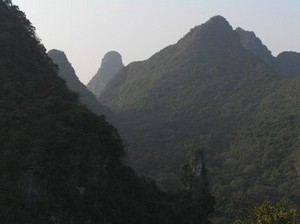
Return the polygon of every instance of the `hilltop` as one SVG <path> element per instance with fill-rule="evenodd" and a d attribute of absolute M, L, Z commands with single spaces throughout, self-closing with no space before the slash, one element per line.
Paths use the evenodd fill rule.
<path fill-rule="evenodd" d="M 123 164 L 125 153 L 123 144 L 117 130 L 106 121 L 103 116 L 98 116 L 90 111 L 79 102 L 78 95 L 69 90 L 64 80 L 58 76 L 58 68 L 47 55 L 45 49 L 36 36 L 34 28 L 23 12 L 16 6 L 0 0 L 0 129 L 0 160 L 1 164 L 0 175 L 0 208 L 1 222 L 11 224 L 24 223 L 28 224 L 53 223 L 76 223 L 80 224 L 103 223 L 111 224 L 120 223 L 124 224 L 187 223 L 208 223 L 208 216 L 213 208 L 213 199 L 202 183 L 198 183 L 199 190 L 191 192 L 185 190 L 178 194 L 168 194 L 159 190 L 151 180 L 137 177 L 131 168 Z M 202 179 L 205 175 L 199 175 L 194 179 Z"/>
<path fill-rule="evenodd" d="M 267 48 L 254 34 L 241 30 L 233 30 L 227 20 L 220 16 L 215 16 L 205 23 L 194 28 L 174 45 L 168 46 L 145 61 L 131 63 L 118 73 L 100 97 L 101 101 L 112 109 L 120 121 L 117 126 L 128 145 L 130 163 L 138 173 L 154 178 L 163 190 L 174 191 L 180 184 L 180 171 L 185 159 L 192 149 L 206 147 L 207 165 L 210 171 L 211 185 L 217 200 L 217 214 L 220 223 L 229 222 L 239 213 L 241 207 L 246 207 L 261 200 L 281 200 L 298 207 L 299 196 L 297 192 L 299 180 L 294 154 L 298 154 L 298 146 L 300 130 L 299 93 L 296 89 L 300 89 L 298 79 L 287 78 L 284 73 L 279 71 L 275 60 Z"/>
<path fill-rule="evenodd" d="M 104 115 L 109 119 L 107 120 L 111 120 L 113 119 L 113 115 L 111 111 L 106 107 L 100 103 L 94 95 L 89 91 L 85 85 L 81 83 L 76 74 L 75 71 L 68 60 L 64 52 L 55 49 L 48 51 L 48 55 L 58 67 L 58 76 L 65 80 L 67 85 L 70 90 L 78 94 L 79 100 L 80 102 L 86 106 L 93 112 L 99 115 Z"/>

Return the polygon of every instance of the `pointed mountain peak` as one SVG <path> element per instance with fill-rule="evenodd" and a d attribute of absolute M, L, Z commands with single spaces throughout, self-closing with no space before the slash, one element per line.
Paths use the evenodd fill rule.
<path fill-rule="evenodd" d="M 57 59 L 58 57 L 62 59 L 67 60 L 67 58 L 64 52 L 56 49 L 51 49 L 53 50 L 49 50 L 48 55 L 50 56 L 55 55 L 56 57 Z"/>
<path fill-rule="evenodd" d="M 202 33 L 204 29 L 206 32 L 211 31 L 218 32 L 223 32 L 226 30 L 232 32 L 232 27 L 227 20 L 223 17 L 219 15 L 217 16 L 211 17 L 208 21 L 199 26 L 197 26 L 193 29 L 196 30 L 202 30 Z"/>
<path fill-rule="evenodd" d="M 106 86 L 115 76 L 124 66 L 123 64 L 121 55 L 116 51 L 111 51 L 107 53 L 106 53 L 102 60 L 101 66 L 96 74 L 90 81 L 87 85 L 88 89 L 92 92 L 98 97 L 103 91 Z"/>
<path fill-rule="evenodd" d="M 71 64 L 67 58 L 66 54 L 62 51 L 54 49 L 53 49 L 48 52 L 48 55 L 52 60 L 58 67 L 58 76 L 62 78 L 66 83 L 68 87 L 70 90 L 79 94 L 79 98 L 80 102 L 86 106 L 92 111 L 97 114 L 100 115 L 105 114 L 109 121 L 113 119 L 113 115 L 111 111 L 99 102 L 95 96 L 90 92 L 84 84 L 82 84 L 76 74 L 74 69 Z"/>
<path fill-rule="evenodd" d="M 193 51 L 204 55 L 213 57 L 218 56 L 230 55 L 240 50 L 241 46 L 239 37 L 225 18 L 221 16 L 214 16 L 209 20 L 205 23 L 192 29 L 187 35 L 178 42 L 182 49 L 184 49 L 190 52 Z"/>
<path fill-rule="evenodd" d="M 58 75 L 62 78 L 68 83 L 69 80 L 75 80 L 75 79 L 79 81 L 77 76 L 75 73 L 75 71 L 67 58 L 66 54 L 62 51 L 55 49 L 53 49 L 48 52 L 48 55 L 59 68 L 59 72 Z"/>
<path fill-rule="evenodd" d="M 214 26 L 226 27 L 232 29 L 231 25 L 229 23 L 223 16 L 217 15 L 218 16 L 214 16 L 209 19 L 206 23 L 207 25 Z"/>

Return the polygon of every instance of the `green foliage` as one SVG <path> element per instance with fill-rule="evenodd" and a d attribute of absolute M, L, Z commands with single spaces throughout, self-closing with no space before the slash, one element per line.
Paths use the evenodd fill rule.
<path fill-rule="evenodd" d="M 246 31 L 241 28 L 237 28 L 236 31 L 239 34 L 241 41 L 242 46 L 248 50 L 258 58 L 264 61 L 265 63 L 273 68 L 276 68 L 275 58 L 273 57 L 271 52 L 261 41 L 258 37 L 256 37 L 255 33 L 250 31 Z"/>
<path fill-rule="evenodd" d="M 200 147 L 193 152 L 191 156 L 187 162 L 183 167 L 183 175 L 182 179 L 186 194 L 189 196 L 189 202 L 184 202 L 182 209 L 184 213 L 188 213 L 187 217 L 194 216 L 196 220 L 203 220 L 204 214 L 210 214 L 213 210 L 215 203 L 214 198 L 210 195 L 209 186 L 207 175 L 207 171 L 205 161 L 203 148 Z M 203 208 L 200 210 L 196 208 Z"/>
<path fill-rule="evenodd" d="M 273 205 L 269 203 L 263 203 L 263 204 L 255 206 L 254 207 L 251 213 L 251 214 L 248 215 L 249 217 L 243 220 L 237 220 L 233 223 L 235 224 L 295 224 L 296 222 L 296 209 L 287 208 L 281 204 L 277 203 L 278 204 Z"/>
<path fill-rule="evenodd" d="M 198 184 L 194 182 L 199 182 L 198 178 L 201 178 L 201 185 L 203 189 L 208 189 L 208 184 L 206 171 L 207 172 L 205 163 L 204 154 L 204 149 L 200 146 L 197 150 L 193 150 L 187 162 L 187 163 L 182 166 L 182 178 L 181 178 L 184 188 L 189 191 L 193 191 L 194 185 Z M 196 189 L 199 190 L 201 189 Z"/>
<path fill-rule="evenodd" d="M 21 11 L 15 6 L 7 7 L 1 0 L 0 5 L 0 156 L 0 215 L 1 223 L 12 224 L 22 223 L 31 224 L 66 223 L 70 224 L 99 223 L 112 224 L 118 223 L 127 224 L 208 223 L 208 215 L 213 209 L 208 200 L 194 198 L 192 202 L 190 196 L 184 192 L 172 195 L 160 191 L 153 182 L 136 176 L 132 169 L 122 163 L 125 154 L 123 144 L 116 129 L 109 124 L 103 116 L 97 116 L 80 104 L 77 95 L 69 91 L 64 81 L 57 76 L 57 68 L 46 54 L 45 50 L 35 35 L 34 28 Z M 205 197 L 212 197 L 208 194 L 198 196 Z M 189 211 L 190 217 L 185 216 Z"/>
<path fill-rule="evenodd" d="M 247 199 L 254 203 L 260 203 L 265 200 L 284 201 L 296 207 L 300 205 L 299 147 L 300 139 L 300 79 L 285 79 L 282 74 L 276 73 L 260 59 L 241 46 L 237 33 L 222 19 L 217 17 L 207 23 L 195 28 L 177 43 L 164 49 L 145 61 L 130 64 L 119 74 L 100 99 L 113 110 L 119 119 L 118 127 L 128 146 L 130 162 L 138 173 L 155 178 L 162 189 L 174 191 L 174 182 L 180 187 L 180 169 L 187 157 L 188 150 L 185 146 L 191 143 L 196 147 L 203 137 L 208 140 L 207 155 L 207 163 L 212 191 L 216 199 L 216 216 L 220 223 L 232 222 L 242 206 L 248 203 Z M 185 183 L 189 183 L 191 167 L 186 165 Z"/>

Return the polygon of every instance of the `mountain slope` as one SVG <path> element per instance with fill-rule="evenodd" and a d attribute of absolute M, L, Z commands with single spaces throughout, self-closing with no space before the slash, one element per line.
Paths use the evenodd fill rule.
<path fill-rule="evenodd" d="M 90 91 L 94 93 L 94 95 L 98 97 L 100 95 L 101 95 L 107 85 L 115 76 L 117 72 L 118 72 L 124 67 L 121 56 L 118 52 L 114 51 L 109 51 L 111 52 L 106 53 L 102 60 L 101 66 L 95 75 L 89 82 L 87 86 Z"/>
<path fill-rule="evenodd" d="M 286 78 L 292 78 L 298 76 L 300 73 L 300 53 L 294 52 L 281 52 L 276 58 L 272 55 L 270 51 L 261 41 L 258 37 L 256 37 L 255 33 L 250 31 L 246 31 L 241 28 L 237 28 L 236 31 L 239 35 L 241 40 L 241 43 L 244 48 L 248 50 L 254 55 L 262 60 L 268 65 L 275 71 L 281 74 Z"/>
<path fill-rule="evenodd" d="M 57 69 L 36 36 L 34 29 L 23 12 L 19 11 L 17 7 L 0 0 L 0 138 L 1 142 L 0 153 L 0 210 L 1 222 L 10 224 L 25 223 L 37 224 L 44 223 L 76 223 L 80 224 L 103 223 L 137 223 L 193 223 L 197 222 L 208 223 L 208 214 L 212 211 L 213 200 L 207 191 L 200 190 L 193 194 L 186 192 L 175 195 L 166 194 L 158 190 L 152 182 L 146 179 L 138 178 L 129 167 L 122 164 L 124 153 L 123 144 L 116 129 L 109 124 L 102 116 L 98 116 L 80 104 L 76 95 L 69 91 L 63 80 L 57 76 Z M 202 174 L 196 178 L 202 178 Z M 196 186 L 203 188 L 201 184 Z"/>
<path fill-rule="evenodd" d="M 82 84 L 76 75 L 74 70 L 70 63 L 69 62 L 64 52 L 57 50 L 53 49 L 48 52 L 48 56 L 52 59 L 54 63 L 58 65 L 58 71 L 59 69 L 58 76 L 65 80 L 67 85 L 70 90 L 79 94 L 79 98 L 80 102 L 87 106 L 90 110 L 99 115 L 104 115 L 109 119 L 107 120 L 111 120 L 113 116 L 112 112 L 106 107 L 105 106 L 100 104 L 100 103 L 92 93 L 87 89 L 85 85 Z"/>
<path fill-rule="evenodd" d="M 298 179 L 297 172 L 293 166 L 285 167 L 288 177 L 281 170 L 277 175 L 278 180 L 286 180 L 288 187 L 276 190 L 279 182 L 272 179 L 267 183 L 263 183 L 266 173 L 274 173 L 284 164 L 292 164 L 291 155 L 295 152 L 293 139 L 283 139 L 279 130 L 284 129 L 294 129 L 293 135 L 298 136 L 299 112 L 293 107 L 296 125 L 292 128 L 289 119 L 291 105 L 287 97 L 276 103 L 281 109 L 272 112 L 272 108 L 267 101 L 275 102 L 277 97 L 281 94 L 285 94 L 284 89 L 288 91 L 292 89 L 292 81 L 284 80 L 282 75 L 274 72 L 271 67 L 242 45 L 239 34 L 233 29 L 224 18 L 218 16 L 212 18 L 206 23 L 193 29 L 177 43 L 166 48 L 156 54 L 146 61 L 131 63 L 117 75 L 100 98 L 102 102 L 109 106 L 120 119 L 119 128 L 120 132 L 129 145 L 128 149 L 131 163 L 137 172 L 154 177 L 163 189 L 174 190 L 174 184 L 179 184 L 178 178 L 182 164 L 188 152 L 192 149 L 203 146 L 207 148 L 207 162 L 211 171 L 212 187 L 218 202 L 217 216 L 231 220 L 236 215 L 244 195 L 249 192 L 250 197 L 259 200 L 261 195 L 280 195 L 279 199 L 298 204 L 298 196 L 294 193 L 300 185 L 291 183 L 291 177 Z M 263 166 L 264 172 L 255 168 L 272 153 L 278 159 Z M 262 133 L 258 132 L 260 123 L 266 116 L 271 124 Z M 248 172 L 251 177 L 244 177 L 244 173 L 239 171 L 241 167 Z M 245 131 L 254 136 L 251 142 Z M 270 143 L 266 143 L 267 136 L 277 136 L 269 139 Z M 287 115 L 278 119 L 278 113 Z M 227 222 L 222 218 L 220 223 Z M 239 182 L 242 178 L 245 182 Z M 271 127 L 282 127 L 275 129 Z M 252 141 L 257 141 L 256 145 Z M 251 156 L 246 155 L 251 152 Z M 247 168 L 247 164 L 252 165 Z M 268 192 L 272 189 L 273 193 Z"/>
<path fill-rule="evenodd" d="M 300 53 L 296 52 L 281 52 L 276 58 L 276 62 L 278 65 L 279 69 L 285 76 L 290 77 L 295 77 L 299 76 L 300 72 Z"/>
<path fill-rule="evenodd" d="M 172 150 L 172 152 L 181 154 L 184 141 L 192 140 L 196 136 L 212 134 L 223 121 L 229 122 L 227 126 L 237 125 L 247 118 L 245 114 L 250 112 L 253 105 L 257 104 L 257 99 L 262 98 L 263 92 L 256 85 L 266 85 L 276 78 L 266 66 L 241 47 L 238 36 L 232 29 L 226 20 L 221 17 L 214 17 L 205 24 L 195 28 L 175 45 L 166 48 L 146 61 L 131 64 L 118 74 L 116 78 L 100 99 L 111 108 L 124 120 L 120 126 L 121 130 L 130 145 L 143 145 L 144 151 L 149 153 L 151 157 L 155 157 L 155 153 Z M 251 95 L 242 93 L 252 91 Z M 138 149 L 134 149 L 134 153 L 139 153 Z M 174 144 L 180 139 L 181 144 Z M 141 144 L 147 140 L 149 144 Z M 173 145 L 171 150 L 167 144 Z M 243 106 L 243 112 L 239 109 Z M 141 166 L 147 163 L 141 162 Z"/>
<path fill-rule="evenodd" d="M 255 34 L 255 33 L 250 31 L 246 31 L 239 27 L 236 30 L 240 37 L 242 46 L 251 52 L 257 57 L 264 61 L 264 62 L 272 67 L 276 66 L 275 65 L 275 59 L 272 55 L 271 52 L 262 42 Z"/>

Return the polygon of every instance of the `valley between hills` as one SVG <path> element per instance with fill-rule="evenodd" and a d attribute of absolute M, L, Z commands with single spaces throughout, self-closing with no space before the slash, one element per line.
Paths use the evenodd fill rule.
<path fill-rule="evenodd" d="M 62 49 L 46 51 L 35 33 L 35 29 L 23 12 L 9 1 L 0 1 L 0 137 L 1 141 L 0 154 L 0 216 L 4 223 L 68 223 L 72 224 L 105 223 L 204 223 L 257 223 L 252 220 L 236 220 L 246 218 L 248 210 L 254 207 L 255 213 L 272 208 L 274 213 L 287 215 L 278 222 L 257 222 L 262 223 L 296 223 L 293 209 L 300 211 L 300 53 L 285 51 L 274 57 L 254 32 L 238 28 L 234 30 L 228 21 L 222 16 L 214 16 L 207 22 L 193 28 L 175 44 L 166 47 L 146 60 L 131 63 L 124 67 L 121 54 L 113 50 L 106 54 L 98 71 L 86 86 L 81 83 Z"/>

